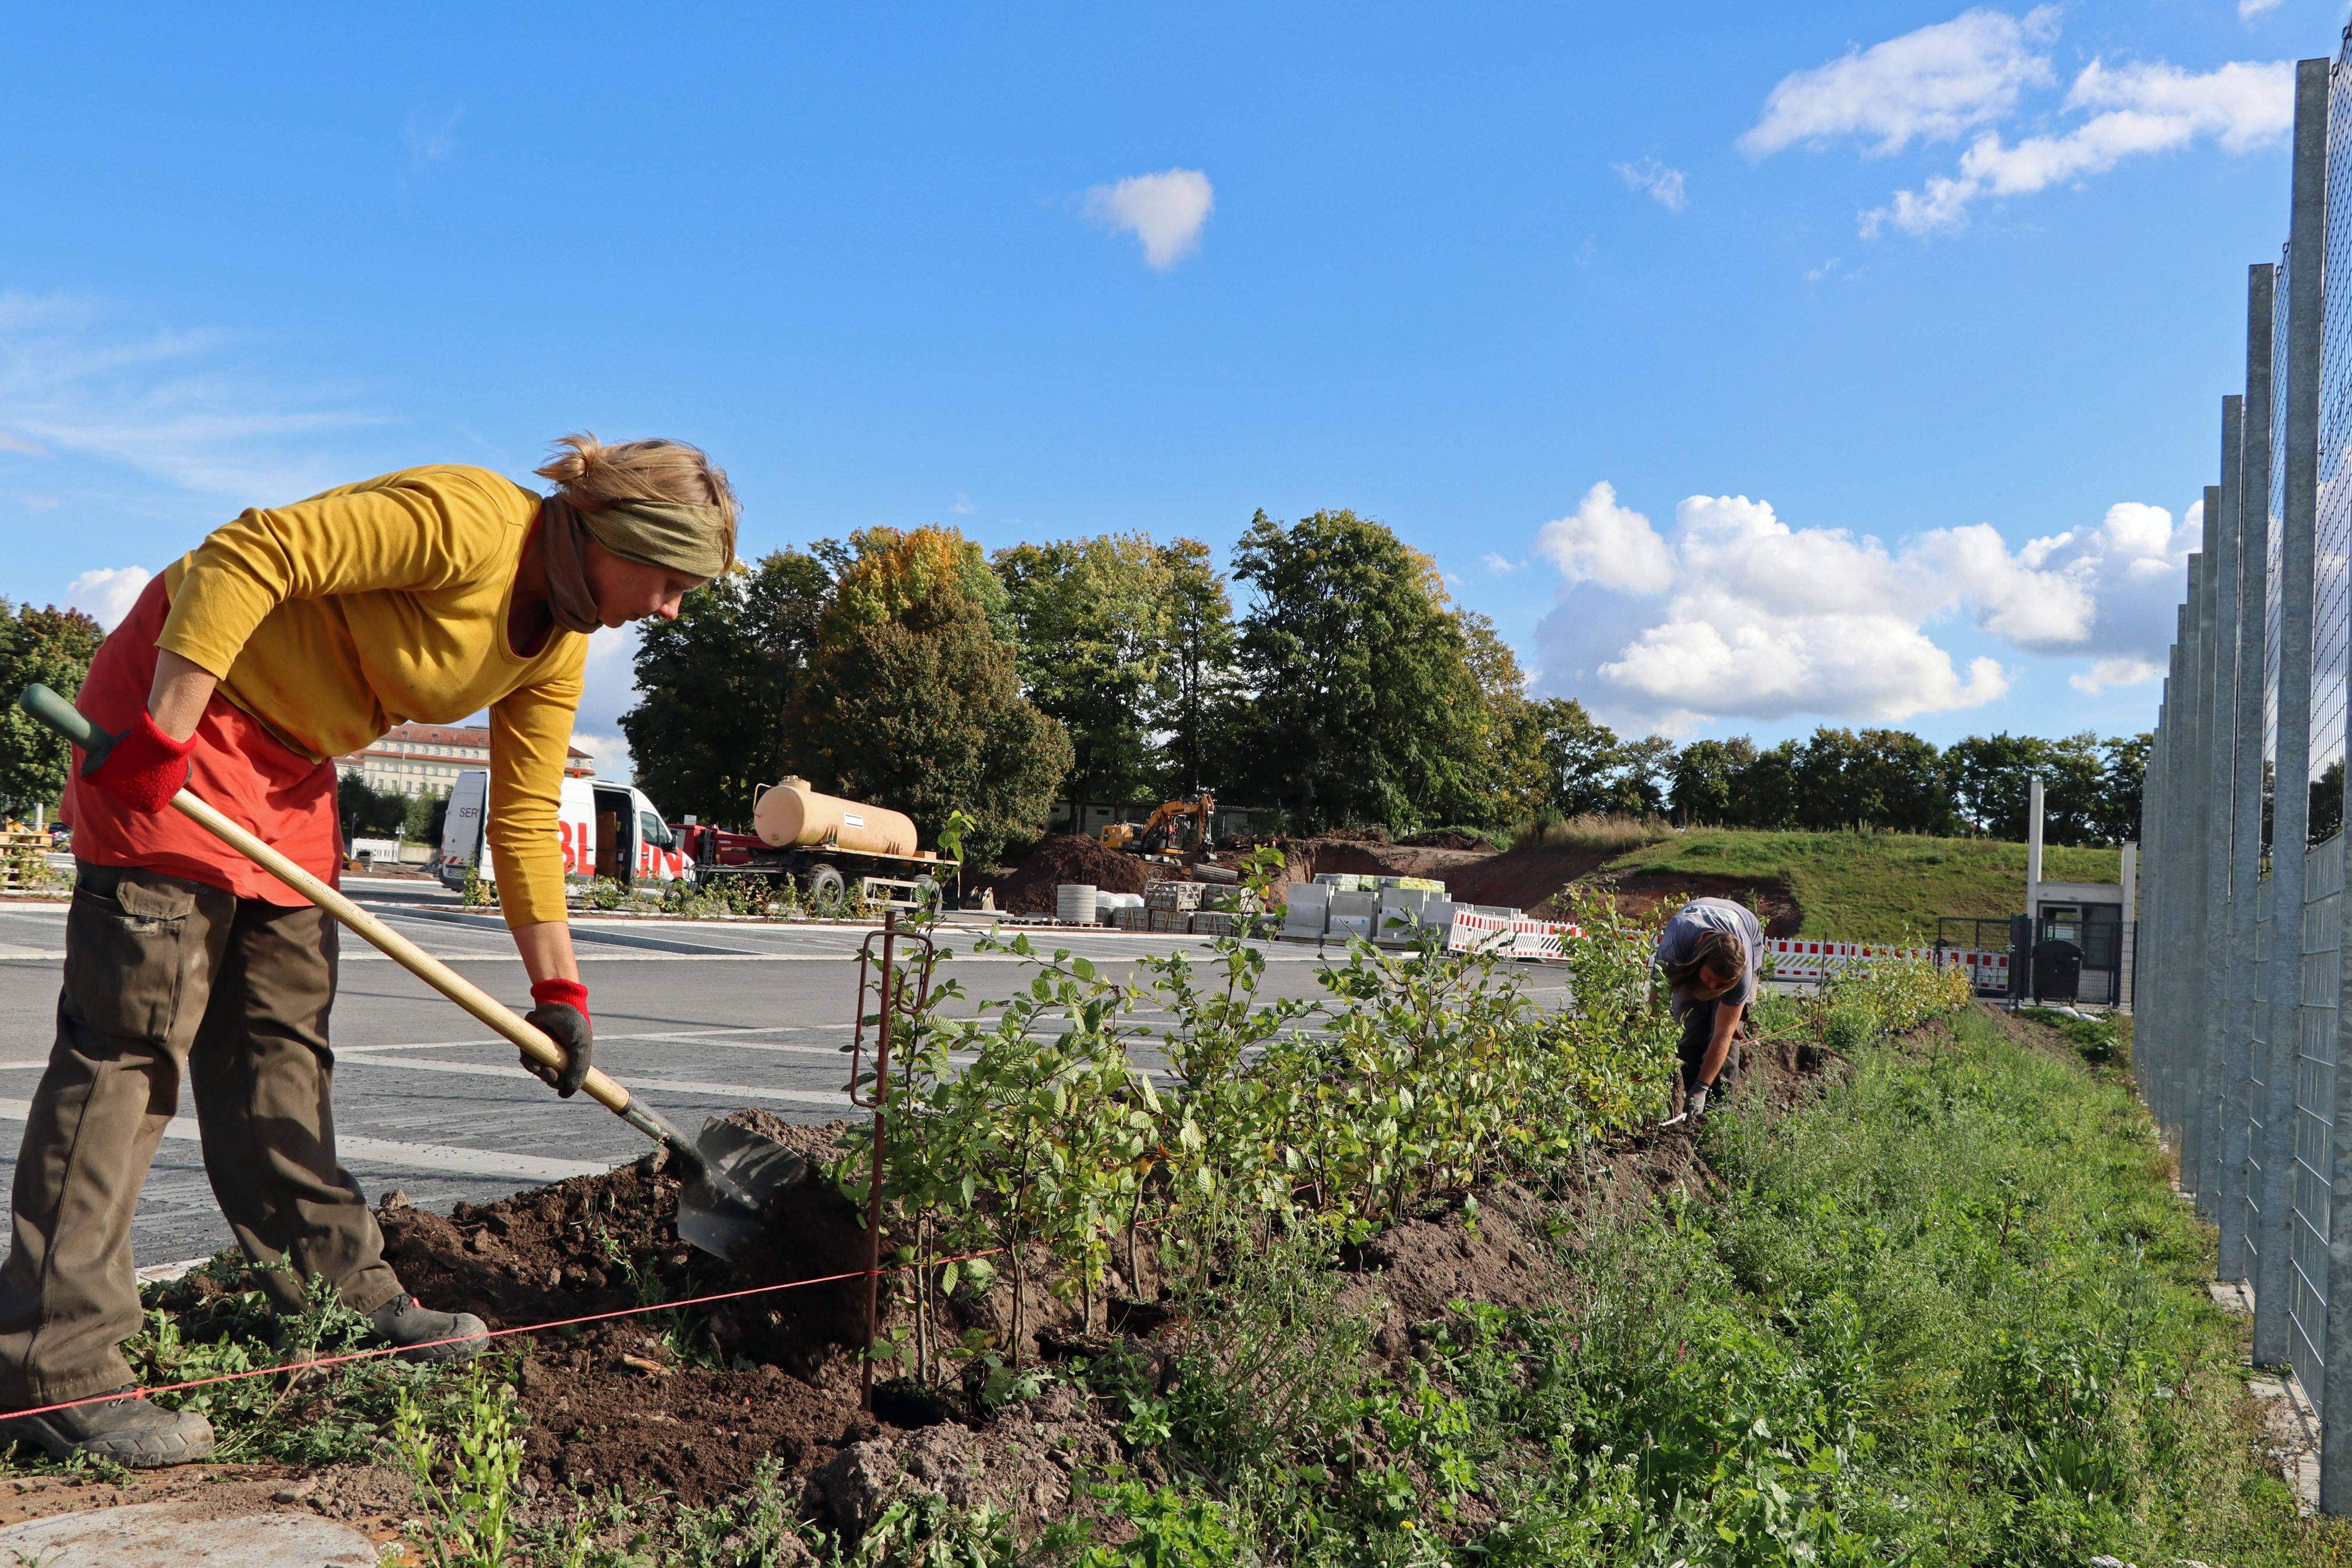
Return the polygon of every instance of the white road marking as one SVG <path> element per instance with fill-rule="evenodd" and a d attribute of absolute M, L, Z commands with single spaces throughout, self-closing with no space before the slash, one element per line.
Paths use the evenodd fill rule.
<path fill-rule="evenodd" d="M 336 1140 L 340 1158 L 402 1169 L 488 1176 L 509 1176 L 541 1182 L 553 1182 L 578 1176 L 604 1174 L 614 1166 L 605 1163 L 592 1163 L 339 1134 Z M 202 1134 L 192 1120 L 176 1119 L 164 1129 L 165 1139 L 200 1143 Z M 31 1102 L 0 1097 L 0 1120 L 24 1122 L 29 1118 Z"/>
<path fill-rule="evenodd" d="M 839 1107 L 846 1103 L 846 1091 L 821 1092 L 777 1090 L 730 1083 L 642 1078 L 633 1075 L 627 1080 L 630 1088 L 731 1099 L 741 1098 Z M 358 1066 L 521 1080 L 537 1085 L 541 1082 L 520 1066 L 412 1060 L 369 1056 L 352 1063 Z"/>

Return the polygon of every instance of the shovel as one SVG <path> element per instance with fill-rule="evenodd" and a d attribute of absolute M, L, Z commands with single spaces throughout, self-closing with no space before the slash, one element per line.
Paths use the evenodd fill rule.
<path fill-rule="evenodd" d="M 693 1139 L 599 1069 L 591 1068 L 583 1092 L 684 1163 L 692 1176 L 680 1196 L 678 1228 L 685 1240 L 722 1259 L 761 1230 L 766 1205 L 776 1193 L 803 1178 L 808 1168 L 801 1156 L 771 1137 L 715 1118 Z M 560 1071 L 567 1056 L 544 1032 L 184 787 L 169 804 L 323 910 L 544 1066 Z M 100 764 L 115 740 L 48 687 L 36 684 L 18 698 L 22 709 L 84 750 L 86 772 Z"/>

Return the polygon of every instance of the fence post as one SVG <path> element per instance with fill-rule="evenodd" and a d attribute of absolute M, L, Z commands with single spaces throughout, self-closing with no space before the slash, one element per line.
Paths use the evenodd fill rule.
<path fill-rule="evenodd" d="M 2284 1356 L 2287 1173 L 2293 1126 L 2292 1053 L 2281 1053 L 2282 1020 L 2270 1009 L 2264 960 L 2258 943 L 2259 904 L 2265 878 L 2262 871 L 2269 619 L 2273 392 L 2275 267 L 2258 263 L 2249 268 L 2246 391 L 2243 413 L 2240 488 L 2241 611 L 2237 694 L 2239 735 L 2233 824 L 2233 886 L 2246 890 L 2233 908 L 2233 1004 L 2242 1016 L 2248 1041 L 2250 1088 L 2245 1249 L 2255 1302 L 2253 1357 L 2257 1364 L 2276 1365 Z M 2274 884 L 2269 936 L 2274 952 L 2280 930 Z M 2252 1026 L 2258 1006 L 2263 1025 L 2258 1041 Z"/>
<path fill-rule="evenodd" d="M 2191 762 L 2191 784 L 2200 834 L 2189 850 L 2187 886 L 2194 929 L 2187 979 L 2194 998 L 2190 1015 L 2198 1069 L 2196 1211 L 2218 1227 L 2221 1220 L 2220 1190 L 2221 1109 L 2227 1096 L 2226 1059 L 2220 1025 L 2224 1011 L 2213 988 L 2219 937 L 2226 920 L 2213 882 L 2226 871 L 2226 835 L 2214 835 L 2218 807 L 2216 759 L 2227 746 L 2219 695 L 2223 687 L 2220 606 L 2225 594 L 2234 595 L 2221 486 L 2210 486 L 2203 490 L 2201 514 L 2204 566 L 2198 601 L 2196 635 L 2198 657 L 2197 746 Z"/>
<path fill-rule="evenodd" d="M 2179 1186 L 2202 1216 L 2199 1186 L 2204 1172 L 2203 1104 L 2208 1079 L 2200 1037 L 2200 943 L 2205 889 L 2196 873 L 2203 868 L 2198 847 L 2201 817 L 2200 763 L 2206 753 L 2202 708 L 2209 684 L 2201 619 L 2210 596 L 2212 519 L 2200 500 L 2201 529 L 2199 550 L 2188 559 L 2188 591 L 2179 620 L 2180 678 L 2175 685 L 2178 745 L 2172 762 L 2175 832 L 2167 898 L 2173 909 L 2168 954 L 2172 999 L 2169 1053 L 2175 1063 L 2174 1110 Z"/>
<path fill-rule="evenodd" d="M 2244 399 L 2235 394 L 2223 398 L 2222 483 L 2218 488 L 2220 561 L 2216 597 L 2214 715 L 2216 740 L 2211 760 L 2210 878 L 2208 986 L 2211 995 L 2221 1083 L 2216 1149 L 2217 1275 L 2222 1281 L 2244 1279 L 2250 1046 L 2239 1003 L 2245 988 L 2243 976 L 2235 966 L 2235 905 L 2252 901 L 2252 885 L 2235 877 L 2236 753 L 2247 744 L 2239 719 L 2243 512 L 2240 489 Z"/>
<path fill-rule="evenodd" d="M 2273 457 L 2284 473 L 2273 844 L 2277 941 L 2271 994 L 2273 1028 L 2287 1041 L 2289 1079 L 2296 1087 L 2293 1119 L 2302 1115 L 2303 975 L 2306 925 L 2314 563 L 2324 313 L 2321 284 L 2326 235 L 2326 192 L 2329 61 L 2298 61 L 2293 151 L 2291 225 L 2286 261 L 2288 305 L 2283 451 Z M 2291 1140 L 2286 1354 L 2310 1397 L 2324 1407 L 2324 1325 L 2308 1321 L 2326 1281 L 2310 1280 L 2305 1258 L 2327 1243 L 2304 1210 L 2302 1139 Z M 2342 1509 L 2340 1479 L 2334 1508 Z M 2323 1507 L 2330 1505 L 2324 1476 Z"/>

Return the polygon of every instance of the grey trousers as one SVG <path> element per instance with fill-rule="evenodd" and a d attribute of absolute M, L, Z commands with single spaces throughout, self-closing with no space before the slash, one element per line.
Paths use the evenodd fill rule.
<path fill-rule="evenodd" d="M 400 1293 L 366 1199 L 336 1158 L 331 1106 L 331 1064 L 327 1019 L 337 979 L 337 926 L 316 907 L 287 908 L 143 870 L 80 866 L 71 904 L 55 1045 L 30 1108 L 12 1187 L 13 1244 L 0 1272 L 0 1400 L 21 1407 L 106 1393 L 136 1381 L 118 1347 L 142 1326 L 129 1234 L 139 1195 L 186 1074 L 192 1084 L 207 1175 L 222 1211 L 275 1306 L 299 1312 L 304 1278 L 322 1275 L 362 1314 Z"/>
<path fill-rule="evenodd" d="M 1717 1015 L 1718 1001 L 1695 1002 L 1684 1015 L 1677 1053 L 1682 1084 L 1685 1092 L 1696 1086 Z M 1737 1090 L 1739 1075 L 1744 1063 L 1742 1040 L 1751 1028 L 1744 1017 L 1733 1037 L 1726 1059 L 1710 1091 L 1710 1103 L 1717 1108 L 1728 1103 Z"/>

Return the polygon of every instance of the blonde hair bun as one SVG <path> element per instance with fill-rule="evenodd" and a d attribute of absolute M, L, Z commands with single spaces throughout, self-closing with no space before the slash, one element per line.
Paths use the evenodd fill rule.
<path fill-rule="evenodd" d="M 721 507 L 731 528 L 740 513 L 739 502 L 724 471 L 709 462 L 704 451 L 688 443 L 656 438 L 605 444 L 591 433 L 573 433 L 556 440 L 551 459 L 534 472 L 558 486 L 565 500 L 583 512 L 599 511 L 618 501 L 648 501 Z"/>

